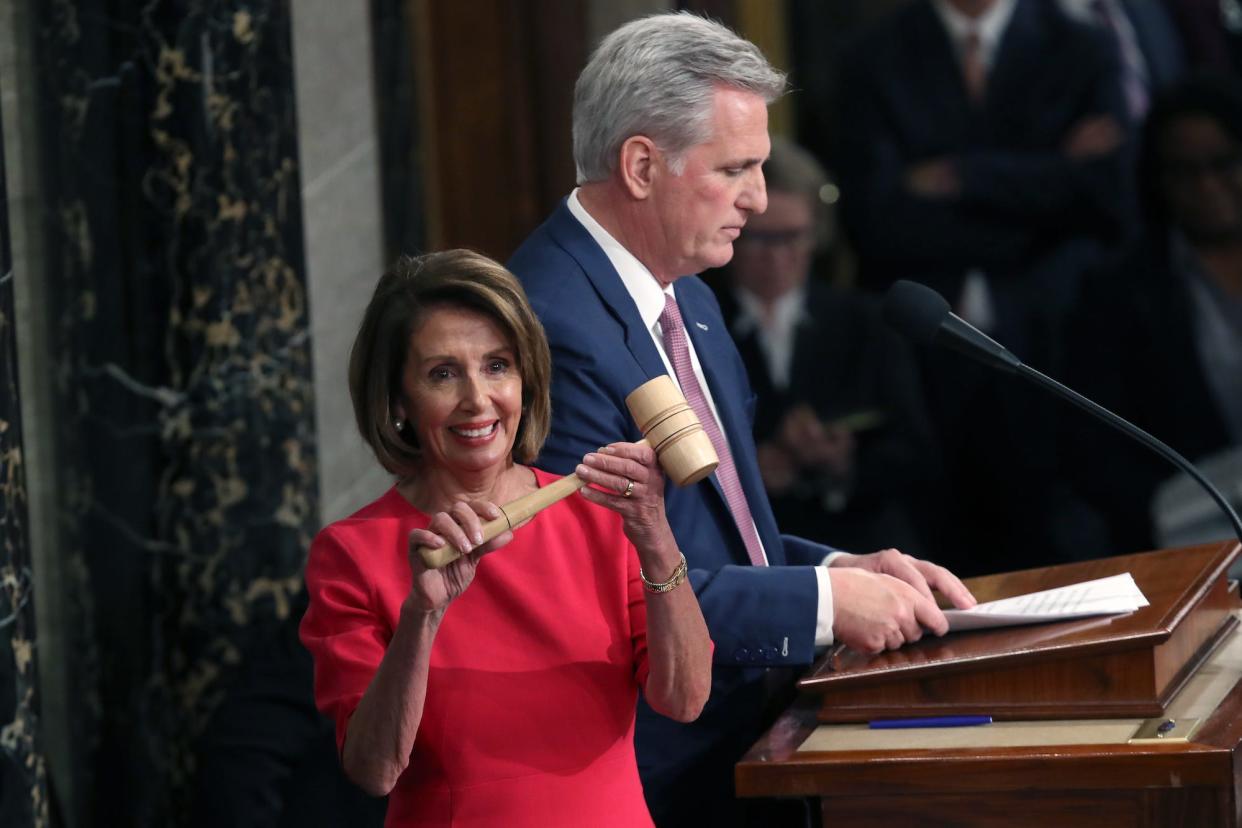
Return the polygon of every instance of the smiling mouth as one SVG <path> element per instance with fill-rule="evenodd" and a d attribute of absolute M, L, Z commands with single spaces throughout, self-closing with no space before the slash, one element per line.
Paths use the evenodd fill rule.
<path fill-rule="evenodd" d="M 479 438 L 489 436 L 495 432 L 498 426 L 498 421 L 490 424 L 491 425 L 475 428 L 450 427 L 450 431 L 460 436 L 468 438 Z"/>

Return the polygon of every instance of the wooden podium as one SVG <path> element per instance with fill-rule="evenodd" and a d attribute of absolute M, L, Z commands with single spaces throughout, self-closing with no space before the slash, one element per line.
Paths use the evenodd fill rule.
<path fill-rule="evenodd" d="M 1242 734 L 1242 630 L 1236 629 L 1239 602 L 1225 575 L 1239 548 L 1238 542 L 1223 542 L 971 579 L 967 584 L 982 602 L 1130 571 L 1151 605 L 1128 615 L 954 634 L 869 658 L 844 649 L 828 653 L 799 683 L 801 696 L 736 766 L 737 795 L 820 797 L 826 825 L 1091 825 L 1242 825 L 1242 764 L 1237 760 Z M 990 714 L 999 724 L 943 730 L 874 731 L 861 724 L 870 718 L 973 713 Z M 1135 734 L 1176 714 L 1182 722 L 1201 720 L 1189 734 L 1135 740 Z"/>

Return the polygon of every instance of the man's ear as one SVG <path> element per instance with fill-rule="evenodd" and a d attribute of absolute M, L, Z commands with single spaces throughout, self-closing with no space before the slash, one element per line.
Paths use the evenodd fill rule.
<path fill-rule="evenodd" d="M 659 152 L 652 140 L 644 135 L 633 135 L 621 145 L 618 172 L 622 185 L 630 196 L 637 200 L 644 200 L 649 197 Z"/>

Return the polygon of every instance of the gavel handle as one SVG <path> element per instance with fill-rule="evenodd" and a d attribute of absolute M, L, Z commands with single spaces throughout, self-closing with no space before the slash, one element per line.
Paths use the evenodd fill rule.
<path fill-rule="evenodd" d="M 560 501 L 582 488 L 587 483 L 571 473 L 546 486 L 501 506 L 502 517 L 486 522 L 482 528 L 483 540 L 480 546 L 490 541 L 507 530 L 512 529 L 544 509 Z M 417 552 L 427 567 L 433 569 L 442 568 L 464 554 L 449 542 L 439 548 L 418 547 Z M 647 445 L 645 438 L 640 444 Z"/>

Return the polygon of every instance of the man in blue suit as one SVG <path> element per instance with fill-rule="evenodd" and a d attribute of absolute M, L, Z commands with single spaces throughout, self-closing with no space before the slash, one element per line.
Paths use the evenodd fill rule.
<path fill-rule="evenodd" d="M 817 647 L 837 641 L 874 653 L 947 628 L 930 590 L 939 589 L 960 607 L 974 604 L 969 592 L 948 570 L 892 550 L 859 557 L 778 532 L 759 474 L 751 428 L 754 400 L 743 365 L 710 289 L 694 273 L 729 261 L 734 240 L 749 216 L 767 208 L 761 165 L 768 155 L 767 104 L 784 92 L 785 81 L 752 45 L 716 23 L 685 13 L 652 16 L 628 23 L 603 40 L 577 82 L 573 114 L 574 151 L 580 185 L 515 254 L 508 265 L 523 282 L 548 334 L 553 356 L 553 426 L 539 465 L 562 472 L 573 471 L 586 453 L 615 440 L 641 438 L 625 404 L 625 396 L 648 379 L 668 373 L 712 421 L 722 465 L 707 481 L 667 492 L 667 512 L 716 645 L 712 697 L 697 723 L 671 726 L 640 706 L 636 737 L 640 770 L 652 815 L 660 825 L 739 824 L 743 812 L 732 799 L 732 766 L 762 730 L 771 668 L 802 667 L 812 662 Z"/>

